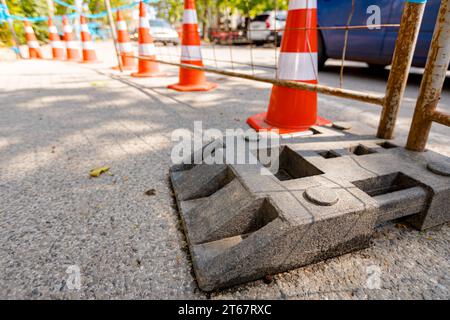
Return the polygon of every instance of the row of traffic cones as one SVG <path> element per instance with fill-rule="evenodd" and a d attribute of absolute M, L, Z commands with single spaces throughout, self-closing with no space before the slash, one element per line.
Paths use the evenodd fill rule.
<path fill-rule="evenodd" d="M 288 14 L 281 48 L 277 78 L 281 80 L 289 80 L 314 84 L 318 83 L 318 39 L 316 27 L 317 23 L 317 0 L 289 0 Z M 311 126 L 328 124 L 330 121 L 317 116 L 317 93 L 274 85 L 272 91 L 268 111 L 251 117 L 246 122 L 257 131 L 276 131 L 281 134 L 288 134 L 308 130 Z M 195 4 L 195 0 L 184 0 L 183 33 L 181 55 L 181 64 L 203 67 L 200 39 Z M 147 59 L 139 59 L 139 71 L 131 76 L 140 77 L 153 77 L 165 75 L 159 71 L 154 51 L 153 40 L 149 32 L 148 21 L 144 4 L 140 3 L 139 48 L 139 55 Z M 208 91 L 216 88 L 217 84 L 206 81 L 205 72 L 194 69 L 180 67 L 179 82 L 167 87 L 179 91 Z M 128 47 L 129 38 L 127 34 L 119 40 L 124 48 Z M 127 55 L 124 50 L 123 64 L 130 67 L 125 59 Z M 123 24 L 122 17 L 118 15 L 119 24 Z"/>
<path fill-rule="evenodd" d="M 73 29 L 68 20 L 67 17 L 63 17 L 63 24 L 65 49 L 63 43 L 60 38 L 56 27 L 53 22 L 52 18 L 48 18 L 49 39 L 52 50 L 52 58 L 55 60 L 60 60 L 79 61 L 85 63 L 90 63 L 97 62 L 97 59 L 91 36 L 89 31 L 86 18 L 84 16 L 80 16 L 82 48 L 82 55 L 80 55 L 78 42 L 76 41 Z M 31 24 L 29 21 L 24 21 L 26 39 L 29 51 L 29 59 L 43 59 L 42 52 Z"/>
<path fill-rule="evenodd" d="M 156 50 L 153 38 L 150 33 L 150 27 L 144 2 L 140 1 L 139 32 L 139 57 L 144 59 L 139 59 L 137 72 L 131 74 L 132 77 L 163 77 L 169 75 L 161 71 L 156 60 Z M 183 31 L 181 63 L 203 67 L 195 4 L 195 0 L 186 0 L 183 24 Z M 52 48 L 53 59 L 62 60 L 66 58 L 70 61 L 80 61 L 78 46 L 74 36 L 73 29 L 65 16 L 63 20 L 64 34 L 64 41 L 66 45 L 66 57 L 64 53 L 64 48 L 52 20 L 48 19 L 49 29 L 49 36 Z M 169 88 L 180 91 L 210 91 L 218 85 L 207 81 L 204 71 L 185 68 L 180 68 L 179 83 L 169 86 Z M 120 9 L 117 13 L 117 20 L 118 40 L 123 69 L 130 70 L 135 68 L 136 62 L 133 56 L 133 51 L 125 20 Z M 96 62 L 97 59 L 85 17 L 81 15 L 80 19 L 83 50 L 82 55 L 82 62 L 89 63 Z M 42 54 L 30 23 L 25 21 L 30 58 L 42 59 Z"/>
<path fill-rule="evenodd" d="M 139 59 L 137 72 L 131 74 L 132 77 L 163 77 L 168 75 L 167 73 L 160 71 L 159 65 L 156 60 L 156 50 L 153 38 L 150 33 L 150 27 L 144 2 L 141 1 L 139 11 L 139 57 L 144 59 Z M 200 37 L 198 32 L 197 17 L 194 0 L 185 0 L 185 11 L 183 21 L 183 28 L 182 49 L 181 63 L 203 67 L 201 52 L 200 41 Z M 179 83 L 169 86 L 170 89 L 181 91 L 208 91 L 217 87 L 217 85 L 206 81 L 205 72 L 181 67 L 179 77 Z M 118 40 L 123 69 L 128 70 L 134 69 L 136 65 L 125 20 L 121 11 L 117 11 L 117 20 Z"/>
<path fill-rule="evenodd" d="M 314 84 L 318 84 L 317 57 L 318 46 L 317 35 L 317 0 L 289 0 L 287 20 L 282 42 L 277 78 L 281 80 L 288 80 Z M 268 111 L 251 117 L 246 122 L 257 131 L 269 131 L 276 130 L 279 134 L 307 131 L 311 126 L 328 124 L 330 122 L 317 116 L 317 93 L 274 85 L 272 91 Z M 186 65 L 203 66 L 195 5 L 195 0 L 184 0 L 184 6 L 183 29 L 181 63 Z M 139 40 L 139 56 L 145 59 L 139 59 L 138 71 L 131 75 L 135 77 L 159 77 L 167 75 L 160 71 L 156 58 L 155 45 L 149 31 L 150 27 L 144 3 L 140 2 Z M 204 71 L 188 68 L 181 66 L 179 74 L 179 83 L 167 87 L 180 91 L 210 91 L 218 86 L 213 83 L 207 82 Z M 117 11 L 117 25 L 121 60 L 124 69 L 129 70 L 136 68 L 136 61 L 122 12 Z M 83 61 L 95 61 L 96 58 L 84 17 L 82 17 Z M 70 26 L 65 18 L 64 27 L 64 39 L 67 45 L 67 59 L 79 59 L 78 52 L 73 45 L 73 34 Z M 27 39 L 30 50 L 30 57 L 42 58 L 35 36 L 30 25 L 26 21 Z M 51 37 L 54 59 L 61 59 L 61 47 L 57 33 L 53 32 Z"/>
<path fill-rule="evenodd" d="M 145 59 L 139 59 L 138 66 L 138 72 L 130 74 L 135 77 L 162 77 L 167 76 L 167 73 L 161 72 L 159 68 L 159 65 L 156 61 L 156 50 L 154 42 L 152 37 L 150 33 L 150 27 L 144 2 L 140 1 L 139 28 L 138 27 L 139 56 Z"/>

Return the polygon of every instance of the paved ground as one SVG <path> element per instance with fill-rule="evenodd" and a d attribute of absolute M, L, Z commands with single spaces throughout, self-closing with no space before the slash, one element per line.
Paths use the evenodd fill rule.
<path fill-rule="evenodd" d="M 105 63 L 93 66 L 51 61 L 0 62 L 0 235 L 0 298 L 136 298 L 217 298 L 337 299 L 386 298 L 450 299 L 450 224 L 427 232 L 418 232 L 403 225 L 385 226 L 377 231 L 371 248 L 314 265 L 277 275 L 269 285 L 259 281 L 206 295 L 197 288 L 168 180 L 171 146 L 171 131 L 180 128 L 192 129 L 194 120 L 202 120 L 205 127 L 222 129 L 245 127 L 245 120 L 249 115 L 266 110 L 271 86 L 253 82 L 214 76 L 209 77 L 221 85 L 218 90 L 208 93 L 178 93 L 166 90 L 165 86 L 176 81 L 176 68 L 163 68 L 171 73 L 172 77 L 158 79 L 133 79 L 108 69 L 114 64 L 111 44 L 101 44 L 100 57 Z M 376 127 L 379 109 L 358 103 L 320 96 L 321 114 L 333 120 L 356 120 L 370 129 Z M 349 88 L 383 92 L 387 74 L 372 75 L 363 67 L 352 64 L 347 73 L 345 85 Z M 413 75 L 401 114 L 396 143 L 403 144 L 420 79 Z M 434 126 L 429 148 L 450 155 L 448 127 Z M 332 63 L 321 75 L 322 83 L 338 84 L 336 63 Z M 255 51 L 256 61 L 269 65 L 275 60 L 272 49 L 259 49 Z M 111 166 L 111 174 L 95 179 L 88 178 L 89 169 L 104 165 Z M 78 266 L 81 276 L 81 290 L 72 289 L 72 273 Z M 247 48 L 236 48 L 233 53 L 242 61 L 249 61 Z M 450 95 L 447 82 L 441 105 L 449 111 Z M 218 48 L 216 53 L 228 60 L 229 48 Z M 143 194 L 148 189 L 156 189 L 154 197 Z M 206 50 L 205 55 L 213 56 L 213 50 Z M 242 71 L 251 72 L 246 66 Z M 261 72 L 272 73 L 270 69 Z"/>

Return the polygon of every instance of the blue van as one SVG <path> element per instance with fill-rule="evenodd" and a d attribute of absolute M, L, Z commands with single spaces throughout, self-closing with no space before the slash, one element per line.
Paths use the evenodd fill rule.
<path fill-rule="evenodd" d="M 366 62 L 373 68 L 382 68 L 391 64 L 398 32 L 398 27 L 383 27 L 379 29 L 358 29 L 349 31 L 346 59 L 350 60 Z M 396 24 L 400 23 L 405 0 L 356 0 L 354 14 L 350 25 L 366 25 L 369 18 L 373 13 L 369 8 L 374 5 L 378 6 L 381 16 L 381 24 Z M 413 61 L 413 66 L 421 67 L 425 66 L 440 5 L 440 0 L 428 0 Z M 346 26 L 352 7 L 352 0 L 318 0 L 318 18 L 320 27 L 337 26 Z M 319 30 L 319 67 L 323 65 L 328 58 L 341 59 L 344 42 L 345 30 Z"/>

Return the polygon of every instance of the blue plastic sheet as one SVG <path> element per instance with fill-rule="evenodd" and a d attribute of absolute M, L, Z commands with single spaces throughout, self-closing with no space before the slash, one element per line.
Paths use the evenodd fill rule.
<path fill-rule="evenodd" d="M 0 23 L 9 19 L 21 21 L 40 22 L 48 20 L 48 16 L 30 17 L 26 17 L 14 15 L 7 15 L 4 5 L 0 5 Z M 127 10 L 132 8 L 140 3 L 140 1 L 135 1 L 135 2 L 125 5 L 114 8 L 111 9 L 113 13 L 119 10 Z M 93 19 L 97 19 L 102 18 L 107 16 L 107 12 L 103 10 L 103 12 L 95 14 L 84 13 L 83 15 L 88 18 Z M 56 3 L 71 9 L 74 10 L 78 10 L 78 8 L 65 2 L 61 0 L 52 0 Z M 75 12 L 70 14 L 64 15 L 70 19 L 74 18 L 78 18 L 80 14 L 77 12 Z M 160 0 L 143 0 L 143 2 L 148 4 L 151 3 L 156 3 Z M 62 19 L 63 16 L 54 16 L 53 19 Z"/>

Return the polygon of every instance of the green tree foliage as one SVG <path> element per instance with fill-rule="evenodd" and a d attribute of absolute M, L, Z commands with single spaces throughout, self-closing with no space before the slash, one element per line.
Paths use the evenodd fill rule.
<path fill-rule="evenodd" d="M 288 0 L 197 0 L 196 2 L 199 22 L 201 25 L 203 30 L 207 30 L 213 24 L 218 24 L 219 17 L 224 15 L 228 12 L 229 14 L 238 13 L 245 17 L 253 18 L 255 16 L 265 11 L 274 10 L 286 10 L 288 5 Z"/>
<path fill-rule="evenodd" d="M 47 0 L 6 0 L 9 10 L 11 14 L 26 17 L 49 16 L 49 9 Z M 37 37 L 41 41 L 46 41 L 48 38 L 48 30 L 47 22 L 36 22 L 32 24 Z M 104 0 L 85 0 L 88 5 L 90 13 L 98 13 L 105 10 Z M 0 42 L 10 45 L 11 37 L 7 23 L 0 24 Z M 20 44 L 25 44 L 25 39 L 24 27 L 22 21 L 14 21 L 14 28 L 18 36 Z M 73 13 L 73 9 L 54 3 L 55 15 L 61 15 Z M 132 2 L 129 0 L 111 0 L 112 7 L 116 7 Z M 75 0 L 65 0 L 63 1 L 74 6 Z"/>
<path fill-rule="evenodd" d="M 288 5 L 288 0 L 196 0 L 197 11 L 200 22 L 213 19 L 221 12 L 223 13 L 227 9 L 233 12 L 238 12 L 246 16 L 253 17 L 265 11 L 277 9 L 280 10 L 286 10 Z M 161 0 L 157 5 L 157 7 L 162 16 L 173 23 L 181 21 L 183 14 L 183 6 L 184 8 L 183 0 Z"/>
<path fill-rule="evenodd" d="M 28 17 L 33 17 L 44 16 L 48 15 L 48 8 L 46 0 L 37 1 L 33 0 L 6 0 L 6 2 L 10 12 L 10 14 Z M 39 22 L 33 24 L 33 28 L 36 34 L 37 38 L 41 40 L 47 38 L 47 26 L 46 22 Z M 0 41 L 10 45 L 11 36 L 8 27 L 5 22 L 0 28 Z M 23 23 L 22 21 L 14 21 L 14 28 L 16 32 L 21 43 L 25 43 L 25 35 Z"/>
<path fill-rule="evenodd" d="M 245 17 L 253 18 L 255 16 L 265 11 L 277 9 L 280 10 L 287 10 L 289 0 L 196 0 L 196 5 L 198 18 L 201 29 L 208 30 L 211 25 L 217 24 L 218 18 L 228 11 L 230 13 L 238 13 Z M 161 17 L 165 18 L 173 24 L 176 23 L 181 23 L 183 14 L 184 0 L 161 0 L 156 6 Z"/>
<path fill-rule="evenodd" d="M 218 7 L 223 10 L 229 8 L 232 10 L 236 10 L 241 13 L 248 16 L 253 17 L 265 11 L 277 9 L 280 10 L 287 10 L 288 0 L 277 0 L 279 1 L 271 0 L 216 0 Z"/>
<path fill-rule="evenodd" d="M 239 13 L 244 16 L 253 17 L 259 13 L 277 8 L 280 10 L 285 10 L 288 4 L 288 0 L 196 0 L 199 23 L 204 30 L 207 30 L 210 25 L 216 21 L 220 15 L 227 11 L 231 13 Z M 47 0 L 6 0 L 11 14 L 30 17 L 45 16 L 49 15 Z M 172 23 L 180 23 L 183 15 L 183 0 L 161 0 L 156 6 L 160 15 L 168 20 Z M 39 40 L 47 40 L 47 22 L 33 23 L 33 27 Z M 104 0 L 85 0 L 91 13 L 98 13 L 105 10 Z M 0 26 L 0 42 L 9 43 L 10 35 L 6 23 Z M 19 21 L 15 21 L 14 26 L 21 43 L 25 43 L 23 22 Z M 73 10 L 64 6 L 55 3 L 55 15 L 61 15 L 68 14 L 73 12 Z M 122 5 L 132 2 L 134 0 L 111 0 L 112 7 L 116 7 Z M 76 0 L 64 0 L 66 3 L 74 5 Z M 106 24 L 106 18 L 102 21 Z"/>
<path fill-rule="evenodd" d="M 163 0 L 161 1 L 155 5 L 157 9 L 160 16 L 161 17 L 166 19 L 173 24 L 178 22 L 182 20 L 184 4 L 182 0 Z"/>

